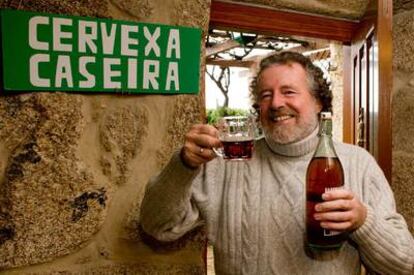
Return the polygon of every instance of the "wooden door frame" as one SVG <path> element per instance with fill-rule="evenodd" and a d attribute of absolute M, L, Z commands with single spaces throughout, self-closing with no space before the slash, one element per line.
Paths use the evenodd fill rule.
<path fill-rule="evenodd" d="M 361 28 L 366 22 L 339 19 L 323 16 L 275 9 L 242 3 L 224 2 L 212 0 L 210 14 L 210 26 L 216 28 L 223 28 L 236 31 L 252 32 L 266 34 L 295 35 L 339 41 L 345 46 L 351 44 L 357 30 Z M 378 150 L 378 162 L 387 178 L 391 182 L 392 153 L 391 112 L 392 66 L 392 35 L 391 31 L 392 21 L 392 0 L 372 0 L 377 5 L 376 26 L 376 32 L 378 44 L 379 66 L 379 85 Z M 344 62 L 344 104 L 343 123 L 344 141 L 350 143 L 354 142 L 350 134 L 353 129 L 353 120 L 354 110 L 351 85 L 352 77 L 350 73 L 350 62 Z M 350 61 L 350 47 L 344 47 L 345 61 Z"/>
<path fill-rule="evenodd" d="M 223 28 L 236 31 L 254 32 L 264 34 L 296 35 L 331 40 L 335 40 L 347 44 L 351 43 L 352 35 L 358 23 L 357 21 L 337 19 L 329 17 L 293 12 L 284 11 L 252 5 L 231 2 L 221 2 L 216 0 L 212 0 L 210 14 L 210 26 L 216 28 Z"/>
<path fill-rule="evenodd" d="M 378 59 L 379 81 L 378 86 L 379 92 L 378 133 L 376 138 L 378 139 L 378 153 L 377 160 L 387 179 L 391 184 L 392 176 L 392 125 L 391 100 L 393 76 L 392 73 L 392 0 L 376 0 L 371 2 L 371 9 L 375 10 L 376 14 L 368 16 L 359 22 L 353 37 L 352 43 L 355 50 L 359 48 L 365 39 L 369 30 L 375 26 L 375 33 L 378 46 Z M 343 115 L 344 129 L 343 134 L 344 142 L 355 144 L 356 141 L 353 134 L 355 130 L 354 119 L 356 113 L 352 89 L 352 72 L 352 48 L 349 46 L 344 46 L 344 104 Z"/>
<path fill-rule="evenodd" d="M 383 170 L 385 175 L 390 183 L 392 178 L 392 123 L 391 100 L 393 80 L 392 61 L 392 53 L 393 49 L 392 36 L 392 21 L 393 7 L 392 0 L 378 0 L 377 34 L 378 49 L 379 69 L 379 112 L 378 123 L 380 127 L 378 129 L 378 161 Z"/>
<path fill-rule="evenodd" d="M 354 123 L 356 114 L 358 111 L 356 110 L 358 106 L 355 106 L 355 101 L 353 91 L 355 85 L 354 80 L 358 77 L 353 75 L 354 73 L 352 63 L 353 65 L 354 60 L 352 60 L 352 52 L 358 51 L 361 47 L 365 41 L 366 35 L 375 26 L 376 22 L 375 18 L 367 18 L 358 23 L 358 26 L 353 35 L 352 46 L 343 46 L 344 56 L 344 96 L 343 100 L 344 104 L 343 113 L 343 121 L 344 126 L 343 133 L 343 140 L 347 143 L 356 144 L 356 141 L 354 137 L 354 134 L 356 126 Z"/>

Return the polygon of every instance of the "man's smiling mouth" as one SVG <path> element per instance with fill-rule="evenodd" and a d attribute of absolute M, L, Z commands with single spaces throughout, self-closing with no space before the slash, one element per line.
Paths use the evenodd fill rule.
<path fill-rule="evenodd" d="M 287 120 L 294 117 L 294 115 L 270 115 L 270 119 L 275 122 L 279 122 Z"/>

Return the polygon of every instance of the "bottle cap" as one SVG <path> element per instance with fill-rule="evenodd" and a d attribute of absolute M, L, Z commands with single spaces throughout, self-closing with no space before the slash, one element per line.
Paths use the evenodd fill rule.
<path fill-rule="evenodd" d="M 324 119 L 331 119 L 332 117 L 332 113 L 330 112 L 321 112 L 320 115 L 321 118 Z"/>

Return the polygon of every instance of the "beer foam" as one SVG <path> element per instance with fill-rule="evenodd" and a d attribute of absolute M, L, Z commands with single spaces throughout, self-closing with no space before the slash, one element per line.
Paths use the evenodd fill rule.
<path fill-rule="evenodd" d="M 254 138 L 253 137 L 245 136 L 227 136 L 225 137 L 220 137 L 220 140 L 223 142 L 238 142 L 253 141 Z"/>

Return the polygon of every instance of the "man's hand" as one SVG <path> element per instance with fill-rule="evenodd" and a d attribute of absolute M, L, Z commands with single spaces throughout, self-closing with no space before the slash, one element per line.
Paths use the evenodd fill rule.
<path fill-rule="evenodd" d="M 326 229 L 338 231 L 345 231 L 349 232 L 357 229 L 364 223 L 367 215 L 367 209 L 361 202 L 351 191 L 344 189 L 339 189 L 324 193 L 322 196 L 324 202 L 315 205 L 315 212 L 314 218 L 321 222 L 321 227 Z"/>
<path fill-rule="evenodd" d="M 181 158 L 184 163 L 189 167 L 196 168 L 205 163 L 215 158 L 216 156 L 215 152 L 210 148 L 223 146 L 218 138 L 218 130 L 210 125 L 202 124 L 198 124 L 193 126 L 190 130 L 185 136 L 185 142 L 183 147 L 181 151 Z"/>

